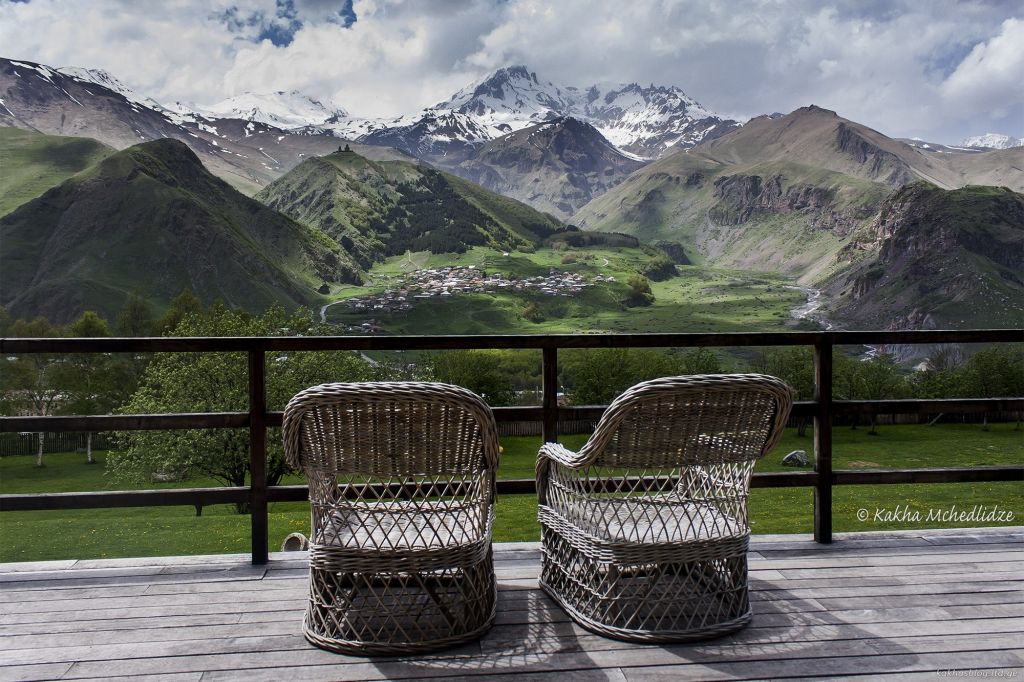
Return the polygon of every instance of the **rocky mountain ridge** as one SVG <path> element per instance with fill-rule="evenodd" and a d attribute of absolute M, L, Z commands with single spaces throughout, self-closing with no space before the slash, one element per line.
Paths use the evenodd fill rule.
<path fill-rule="evenodd" d="M 623 154 L 591 125 L 567 116 L 524 128 L 475 147 L 450 154 L 434 161 L 436 165 L 491 190 L 519 200 L 564 220 L 569 219 L 580 207 L 617 184 L 644 164 Z"/>
<path fill-rule="evenodd" d="M 1005 188 L 971 186 L 955 190 L 944 190 L 920 181 L 896 190 L 884 201 L 872 223 L 836 256 L 849 261 L 851 265 L 826 284 L 833 314 L 852 328 L 925 328 L 1022 327 L 1024 319 L 1024 195 Z"/>

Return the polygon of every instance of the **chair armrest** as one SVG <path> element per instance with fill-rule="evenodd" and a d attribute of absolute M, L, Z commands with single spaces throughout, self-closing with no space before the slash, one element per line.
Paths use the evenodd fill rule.
<path fill-rule="evenodd" d="M 587 464 L 590 458 L 584 455 L 582 451 L 578 453 L 570 450 L 558 443 L 549 442 L 542 444 L 538 454 L 538 460 L 547 459 L 569 468 L 576 469 L 581 468 Z"/>
<path fill-rule="evenodd" d="M 591 462 L 596 454 L 592 451 L 588 452 L 588 448 L 584 447 L 580 452 L 574 452 L 557 443 L 543 443 L 539 451 L 536 466 L 536 474 L 538 501 L 541 505 L 545 505 L 547 501 L 547 491 L 550 466 L 553 463 L 567 468 L 576 470 L 584 467 Z"/>

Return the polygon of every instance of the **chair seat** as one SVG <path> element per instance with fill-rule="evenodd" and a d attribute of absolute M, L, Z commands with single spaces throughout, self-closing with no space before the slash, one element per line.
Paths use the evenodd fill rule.
<path fill-rule="evenodd" d="M 722 512 L 714 505 L 689 501 L 683 503 L 678 497 L 656 498 L 621 498 L 591 498 L 582 505 L 582 514 L 570 522 L 593 535 L 598 539 L 613 542 L 629 542 L 646 544 L 684 542 L 743 536 L 746 530 L 735 518 Z"/>
<path fill-rule="evenodd" d="M 493 510 L 485 510 L 479 505 L 445 502 L 416 502 L 390 501 L 336 510 L 327 515 L 319 525 L 321 531 L 311 539 L 311 561 L 315 564 L 328 561 L 334 569 L 371 570 L 375 566 L 403 558 L 414 561 L 416 570 L 434 570 L 450 566 L 471 565 L 485 558 L 493 522 Z"/>
<path fill-rule="evenodd" d="M 651 560 L 655 555 L 662 560 L 692 560 L 696 558 L 708 559 L 727 556 L 744 551 L 749 541 L 749 534 L 743 524 L 709 504 L 678 501 L 675 497 L 672 502 L 620 498 L 588 499 L 580 508 L 580 513 L 569 515 L 541 505 L 539 515 L 541 523 L 559 531 L 580 551 L 596 559 L 619 563 L 640 563 Z"/>

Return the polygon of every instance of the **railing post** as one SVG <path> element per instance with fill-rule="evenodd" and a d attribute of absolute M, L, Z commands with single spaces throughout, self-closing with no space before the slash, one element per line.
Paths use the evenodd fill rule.
<path fill-rule="evenodd" d="M 542 407 L 543 411 L 542 428 L 543 442 L 557 442 L 558 405 L 557 398 L 557 349 L 553 347 L 543 347 L 542 352 Z"/>
<path fill-rule="evenodd" d="M 250 350 L 248 354 L 250 471 L 250 501 L 252 564 L 260 565 L 268 563 L 268 519 L 266 465 L 266 425 L 265 354 L 264 350 Z"/>
<path fill-rule="evenodd" d="M 816 542 L 828 544 L 832 542 L 832 387 L 833 371 L 831 338 L 824 334 L 815 344 L 814 349 L 816 411 L 814 419 L 814 449 L 817 480 L 814 491 L 814 538 Z"/>

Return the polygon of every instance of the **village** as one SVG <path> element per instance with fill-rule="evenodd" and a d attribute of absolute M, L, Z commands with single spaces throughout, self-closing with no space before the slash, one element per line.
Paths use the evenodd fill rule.
<path fill-rule="evenodd" d="M 345 303 L 350 309 L 377 313 L 386 313 L 409 310 L 417 300 L 452 297 L 462 294 L 481 293 L 489 291 L 534 292 L 550 296 L 569 296 L 602 281 L 615 282 L 615 277 L 599 274 L 586 280 L 581 274 L 550 270 L 547 276 L 509 279 L 499 272 L 488 274 L 475 266 L 465 266 L 451 266 L 434 269 L 420 269 L 407 274 L 380 293 L 347 299 Z"/>

